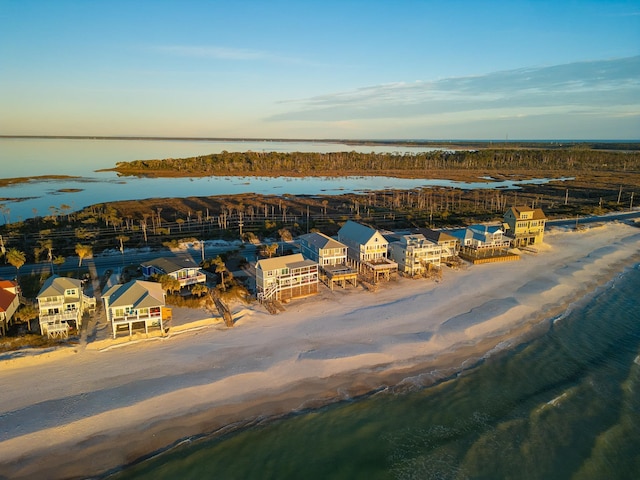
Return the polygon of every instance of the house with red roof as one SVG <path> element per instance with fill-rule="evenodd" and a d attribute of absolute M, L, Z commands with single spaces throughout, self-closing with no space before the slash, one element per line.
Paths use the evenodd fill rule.
<path fill-rule="evenodd" d="M 0 280 L 0 335 L 6 335 L 8 327 L 11 323 L 12 318 L 19 306 L 18 285 L 16 282 L 8 280 Z"/>

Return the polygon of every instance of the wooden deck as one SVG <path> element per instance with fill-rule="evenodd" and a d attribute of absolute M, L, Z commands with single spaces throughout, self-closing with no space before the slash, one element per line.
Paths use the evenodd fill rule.
<path fill-rule="evenodd" d="M 515 261 L 520 260 L 520 256 L 515 254 L 506 254 L 480 258 L 476 257 L 468 256 L 461 253 L 460 257 L 470 262 L 475 265 L 480 264 L 493 263 L 502 262 Z"/>
<path fill-rule="evenodd" d="M 320 280 L 333 291 L 335 285 L 341 286 L 342 288 L 346 288 L 347 284 L 350 284 L 357 287 L 358 277 L 358 272 L 352 269 L 346 265 L 342 264 L 343 265 L 329 265 L 321 267 Z"/>

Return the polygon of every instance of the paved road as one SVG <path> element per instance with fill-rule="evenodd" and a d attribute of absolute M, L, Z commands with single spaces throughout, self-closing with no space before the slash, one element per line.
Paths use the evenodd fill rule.
<path fill-rule="evenodd" d="M 182 255 L 166 250 L 161 250 L 142 252 L 127 252 L 126 249 L 124 255 L 117 254 L 111 255 L 98 255 L 93 258 L 83 260 L 82 265 L 84 266 L 93 265 L 100 276 L 107 270 L 118 271 L 125 265 L 140 264 L 159 257 L 168 257 Z M 20 271 L 20 275 L 25 275 L 33 273 L 37 273 L 50 272 L 52 267 L 49 263 L 38 263 L 36 264 L 26 264 L 21 267 Z M 61 271 L 71 271 L 78 270 L 79 260 L 78 256 L 66 257 L 65 263 L 60 267 Z M 237 248 L 233 246 L 227 247 L 210 247 L 206 248 L 205 253 L 207 258 L 212 258 L 218 255 Z M 11 279 L 15 278 L 16 274 L 16 268 L 10 265 L 2 265 L 0 268 L 0 278 Z M 243 255 L 250 261 L 255 261 L 256 255 L 256 247 L 247 243 L 242 250 Z M 201 250 L 184 252 L 190 254 L 196 262 L 201 261 Z M 59 267 L 54 265 L 53 267 L 57 273 Z"/>
<path fill-rule="evenodd" d="M 629 223 L 633 223 L 634 220 L 640 218 L 640 210 L 634 210 L 634 211 L 619 213 L 608 215 L 598 216 L 576 217 L 569 219 L 548 220 L 546 223 L 547 226 L 575 226 L 576 224 L 581 225 L 592 223 L 597 223 L 611 221 L 621 221 Z"/>

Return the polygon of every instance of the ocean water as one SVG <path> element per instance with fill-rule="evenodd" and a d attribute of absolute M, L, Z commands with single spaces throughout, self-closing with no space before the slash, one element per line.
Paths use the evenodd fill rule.
<path fill-rule="evenodd" d="M 550 329 L 540 337 L 512 350 L 487 359 L 480 365 L 435 386 L 402 392 L 388 391 L 271 421 L 217 438 L 189 442 L 113 475 L 115 479 L 367 479 L 640 479 L 640 294 L 640 268 L 636 265 L 570 308 L 562 317 L 547 320 Z"/>

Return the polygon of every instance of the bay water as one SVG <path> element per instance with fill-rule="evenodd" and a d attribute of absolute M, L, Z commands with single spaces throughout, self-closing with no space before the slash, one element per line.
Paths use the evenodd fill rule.
<path fill-rule="evenodd" d="M 179 140 L 27 138 L 0 138 L 0 178 L 31 178 L 31 181 L 0 186 L 0 225 L 51 214 L 57 211 L 72 212 L 94 204 L 123 200 L 135 200 L 149 198 L 174 198 L 251 193 L 270 195 L 315 195 L 398 189 L 406 190 L 437 186 L 445 186 L 469 189 L 517 188 L 520 183 L 547 183 L 550 179 L 541 178 L 524 181 L 497 181 L 479 178 L 477 182 L 462 182 L 443 179 L 417 179 L 376 176 L 320 177 L 248 177 L 238 176 L 159 178 L 120 176 L 115 172 L 104 170 L 114 168 L 118 162 L 146 159 L 181 158 L 214 153 L 255 151 L 276 152 L 293 152 L 298 151 L 323 153 L 353 151 L 364 153 L 415 153 L 436 150 L 432 147 L 380 145 L 351 145 L 327 142 Z M 64 175 L 70 177 L 42 180 L 37 176 Z"/>
<path fill-rule="evenodd" d="M 489 357 L 481 364 L 435 386 L 399 392 L 395 389 L 266 422 L 218 437 L 188 441 L 176 448 L 114 474 L 115 479 L 367 479 L 640 479 L 640 290 L 640 269 L 638 264 L 572 306 L 560 317 L 547 320 L 549 328 L 543 335 L 515 349 Z"/>

